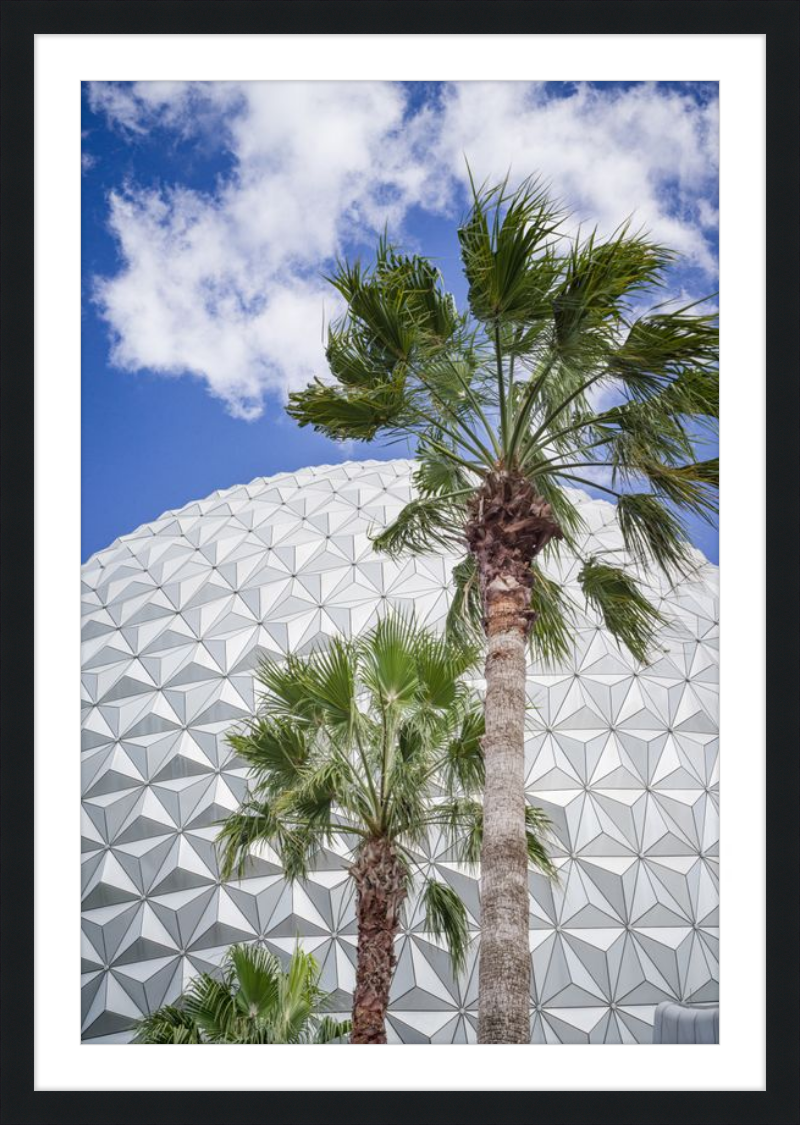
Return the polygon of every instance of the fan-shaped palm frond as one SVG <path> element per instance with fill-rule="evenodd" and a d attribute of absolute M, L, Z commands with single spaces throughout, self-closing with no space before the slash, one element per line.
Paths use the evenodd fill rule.
<path fill-rule="evenodd" d="M 134 1043 L 160 1044 L 194 1044 L 203 1042 L 199 1027 L 187 1012 L 177 1005 L 165 1005 L 145 1017 L 137 1024 Z"/>
<path fill-rule="evenodd" d="M 466 794 L 470 794 L 482 791 L 485 778 L 485 766 L 482 742 L 485 732 L 483 705 L 477 700 L 465 710 L 459 727 L 447 745 L 444 760 L 444 770 L 446 777 L 448 791 Z"/>
<path fill-rule="evenodd" d="M 472 644 L 483 635 L 483 608 L 477 563 L 474 556 L 470 554 L 453 567 L 452 574 L 453 591 L 446 621 L 446 633 L 458 644 Z"/>
<path fill-rule="evenodd" d="M 466 910 L 461 899 L 455 890 L 447 884 L 428 879 L 423 890 L 421 902 L 425 910 L 425 928 L 435 936 L 444 939 L 448 948 L 455 973 L 463 972 L 466 962 L 466 955 L 469 943 L 469 935 Z"/>
<path fill-rule="evenodd" d="M 534 616 L 530 634 L 530 642 L 534 657 L 546 666 L 553 667 L 568 659 L 572 650 L 574 615 L 574 606 L 560 584 L 538 570 L 531 590 L 531 610 Z"/>
<path fill-rule="evenodd" d="M 559 273 L 559 264 L 554 249 L 562 218 L 561 210 L 540 180 L 529 178 L 515 191 L 509 192 L 506 184 L 478 191 L 473 183 L 473 205 L 458 234 L 468 287 L 469 308 L 476 320 L 493 327 L 500 320 L 528 327 L 549 314 L 548 296 Z"/>
<path fill-rule="evenodd" d="M 541 808 L 526 804 L 525 815 L 527 850 L 530 865 L 554 881 L 558 881 L 558 872 L 551 859 L 547 847 L 548 840 L 551 835 L 552 826 L 549 818 Z"/>
<path fill-rule="evenodd" d="M 454 493 L 421 497 L 411 501 L 406 505 L 393 523 L 371 537 L 375 548 L 393 558 L 398 558 L 405 554 L 418 554 L 430 551 L 432 546 L 447 549 L 463 546 L 464 502 L 468 489 Z"/>
<path fill-rule="evenodd" d="M 197 1043 L 201 1044 L 333 1042 L 343 1039 L 349 1032 L 349 1022 L 336 1020 L 320 1014 L 329 1001 L 319 987 L 319 968 L 314 958 L 298 948 L 294 952 L 285 971 L 272 953 L 256 946 L 233 946 L 228 952 L 219 976 L 203 973 L 193 979 L 177 1004 L 164 1006 L 138 1023 L 134 1043 L 161 1044 Z"/>
<path fill-rule="evenodd" d="M 689 560 L 688 547 L 684 529 L 673 512 L 653 494 L 627 493 L 620 497 L 617 510 L 620 527 L 626 547 L 643 566 L 652 562 L 658 565 L 667 576 L 684 573 L 688 569 Z"/>
<path fill-rule="evenodd" d="M 599 612 L 606 628 L 617 641 L 625 645 L 640 663 L 646 660 L 652 637 L 657 626 L 663 624 L 663 618 L 642 593 L 633 578 L 621 568 L 608 565 L 595 558 L 585 560 L 578 577 L 588 604 Z"/>

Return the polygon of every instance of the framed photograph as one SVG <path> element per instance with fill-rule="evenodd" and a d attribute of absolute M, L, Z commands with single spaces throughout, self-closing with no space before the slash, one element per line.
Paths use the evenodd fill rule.
<path fill-rule="evenodd" d="M 796 0 L 617 2 L 610 0 L 284 0 L 170 2 L 0 0 L 2 15 L 2 912 L 2 1124 L 234 1125 L 266 1120 L 356 1125 L 400 1120 L 771 1125 L 798 1120 L 798 849 L 798 163 L 800 6 Z M 383 1046 L 365 1064 L 355 1045 Z"/>

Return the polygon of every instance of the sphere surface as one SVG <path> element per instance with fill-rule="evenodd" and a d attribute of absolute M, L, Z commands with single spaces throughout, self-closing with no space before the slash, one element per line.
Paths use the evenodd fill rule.
<path fill-rule="evenodd" d="M 347 1011 L 354 982 L 355 940 L 353 888 L 342 857 L 324 851 L 306 884 L 285 884 L 277 854 L 265 852 L 241 882 L 220 883 L 214 849 L 215 823 L 237 805 L 246 789 L 246 774 L 226 742 L 226 733 L 255 709 L 253 670 L 264 653 L 308 652 L 335 634 L 358 635 L 389 605 L 414 611 L 419 622 L 441 627 L 449 602 L 451 557 L 435 554 L 394 563 L 374 552 L 367 533 L 391 521 L 412 496 L 412 461 L 368 462 L 304 469 L 228 489 L 164 515 L 112 544 L 83 566 L 83 978 L 83 1039 L 126 1042 L 134 1019 L 179 995 L 193 974 L 216 967 L 231 942 L 260 940 L 285 957 L 299 940 L 321 962 L 323 987 L 335 994 L 335 1010 Z M 697 570 L 673 590 L 660 576 L 648 575 L 649 593 L 667 619 L 651 663 L 641 667 L 605 633 L 575 584 L 579 562 L 565 554 L 549 568 L 581 605 L 572 658 L 560 669 L 530 668 L 526 782 L 530 802 L 544 808 L 552 819 L 559 884 L 530 875 L 531 1031 L 532 1042 L 650 1042 L 654 1006 L 661 1000 L 710 1001 L 718 999 L 717 569 L 695 553 Z M 477 1003 L 478 880 L 476 872 L 453 863 L 435 838 L 420 859 L 463 896 L 475 934 L 464 977 L 454 981 L 445 952 L 428 933 L 413 893 L 398 944 L 388 1029 L 394 1042 L 475 1042 Z M 587 527 L 584 554 L 622 550 L 614 506 L 573 492 Z"/>

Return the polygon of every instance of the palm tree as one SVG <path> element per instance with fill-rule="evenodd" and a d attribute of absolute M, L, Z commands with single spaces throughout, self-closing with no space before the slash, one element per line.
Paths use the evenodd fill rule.
<path fill-rule="evenodd" d="M 432 831 L 439 832 L 455 856 L 470 864 L 478 860 L 482 831 L 482 807 L 476 796 L 483 786 L 483 718 L 480 702 L 462 679 L 477 659 L 475 647 L 453 644 L 392 613 L 356 642 L 333 639 L 327 649 L 308 656 L 265 661 L 258 672 L 264 695 L 258 716 L 229 740 L 252 772 L 251 790 L 240 808 L 228 818 L 218 839 L 223 877 L 244 873 L 251 848 L 266 842 L 277 847 L 288 879 L 303 878 L 317 849 L 337 843 L 348 855 L 357 898 L 357 960 L 351 1043 L 386 1043 L 385 1019 L 395 964 L 395 939 L 419 852 Z M 419 868 L 427 930 L 446 941 L 456 972 L 464 966 L 468 941 L 466 909 L 453 889 Z M 551 868 L 540 837 L 547 826 L 545 818 L 531 810 L 527 837 L 532 861 L 549 873 Z"/>
<path fill-rule="evenodd" d="M 257 946 L 232 946 L 227 953 L 220 978 L 204 973 L 193 979 L 177 1004 L 165 1005 L 138 1023 L 134 1044 L 221 1044 L 331 1043 L 347 1037 L 350 1021 L 338 1021 L 320 1014 L 328 999 L 318 986 L 319 968 L 314 957 L 296 948 L 285 973 L 275 955 Z"/>
<path fill-rule="evenodd" d="M 405 256 L 381 239 L 373 268 L 340 262 L 331 280 L 346 302 L 345 316 L 328 331 L 327 355 L 331 376 L 289 396 L 289 415 L 335 439 L 371 440 L 378 434 L 416 444 L 418 496 L 374 542 L 392 556 L 444 546 L 466 552 L 453 574 L 456 593 L 451 619 L 457 629 L 476 617 L 486 637 L 485 829 L 481 865 L 482 930 L 479 969 L 480 1042 L 528 1042 L 530 973 L 523 766 L 527 641 L 541 661 L 557 661 L 569 652 L 572 605 L 560 586 L 541 571 L 538 557 L 566 545 L 581 557 L 580 581 L 585 598 L 617 641 L 643 662 L 661 618 L 637 584 L 637 567 L 655 564 L 673 578 L 692 566 L 682 514 L 713 515 L 719 461 L 698 459 L 699 440 L 718 412 L 718 334 L 714 316 L 664 302 L 668 268 L 676 256 L 626 224 L 608 238 L 565 231 L 566 217 L 539 181 L 528 180 L 512 193 L 504 186 L 473 191 L 473 204 L 458 234 L 468 289 L 468 309 L 460 314 L 433 264 L 420 256 Z M 563 484 L 591 484 L 616 500 L 625 552 L 582 558 L 580 547 L 581 517 Z"/>

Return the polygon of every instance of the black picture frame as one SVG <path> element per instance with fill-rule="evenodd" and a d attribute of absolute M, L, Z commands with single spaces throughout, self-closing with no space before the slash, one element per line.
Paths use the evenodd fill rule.
<path fill-rule="evenodd" d="M 800 1119 L 798 1083 L 800 984 L 798 965 L 800 851 L 798 847 L 800 617 L 798 613 L 800 540 L 798 316 L 800 300 L 800 144 L 800 0 L 348 0 L 16 0 L 0 1 L 2 223 L 0 227 L 2 367 L 0 439 L 2 570 L 0 650 L 2 758 L 2 973 L 0 987 L 1 1125 L 249 1125 L 270 1121 L 306 1125 L 395 1125 L 399 1119 L 450 1125 L 478 1122 L 554 1125 L 724 1125 L 795 1125 Z M 117 34 L 214 33 L 517 33 L 758 34 L 766 36 L 767 134 L 767 628 L 766 688 L 767 692 L 767 1082 L 765 1091 L 331 1092 L 253 1092 L 35 1091 L 33 1067 L 33 824 L 28 796 L 33 792 L 32 720 L 33 711 L 34 509 L 33 108 L 33 41 L 35 34 L 106 33 Z M 765 549 L 759 518 L 742 512 L 742 550 Z M 724 609 L 731 628 L 761 591 L 743 591 L 741 601 Z"/>

